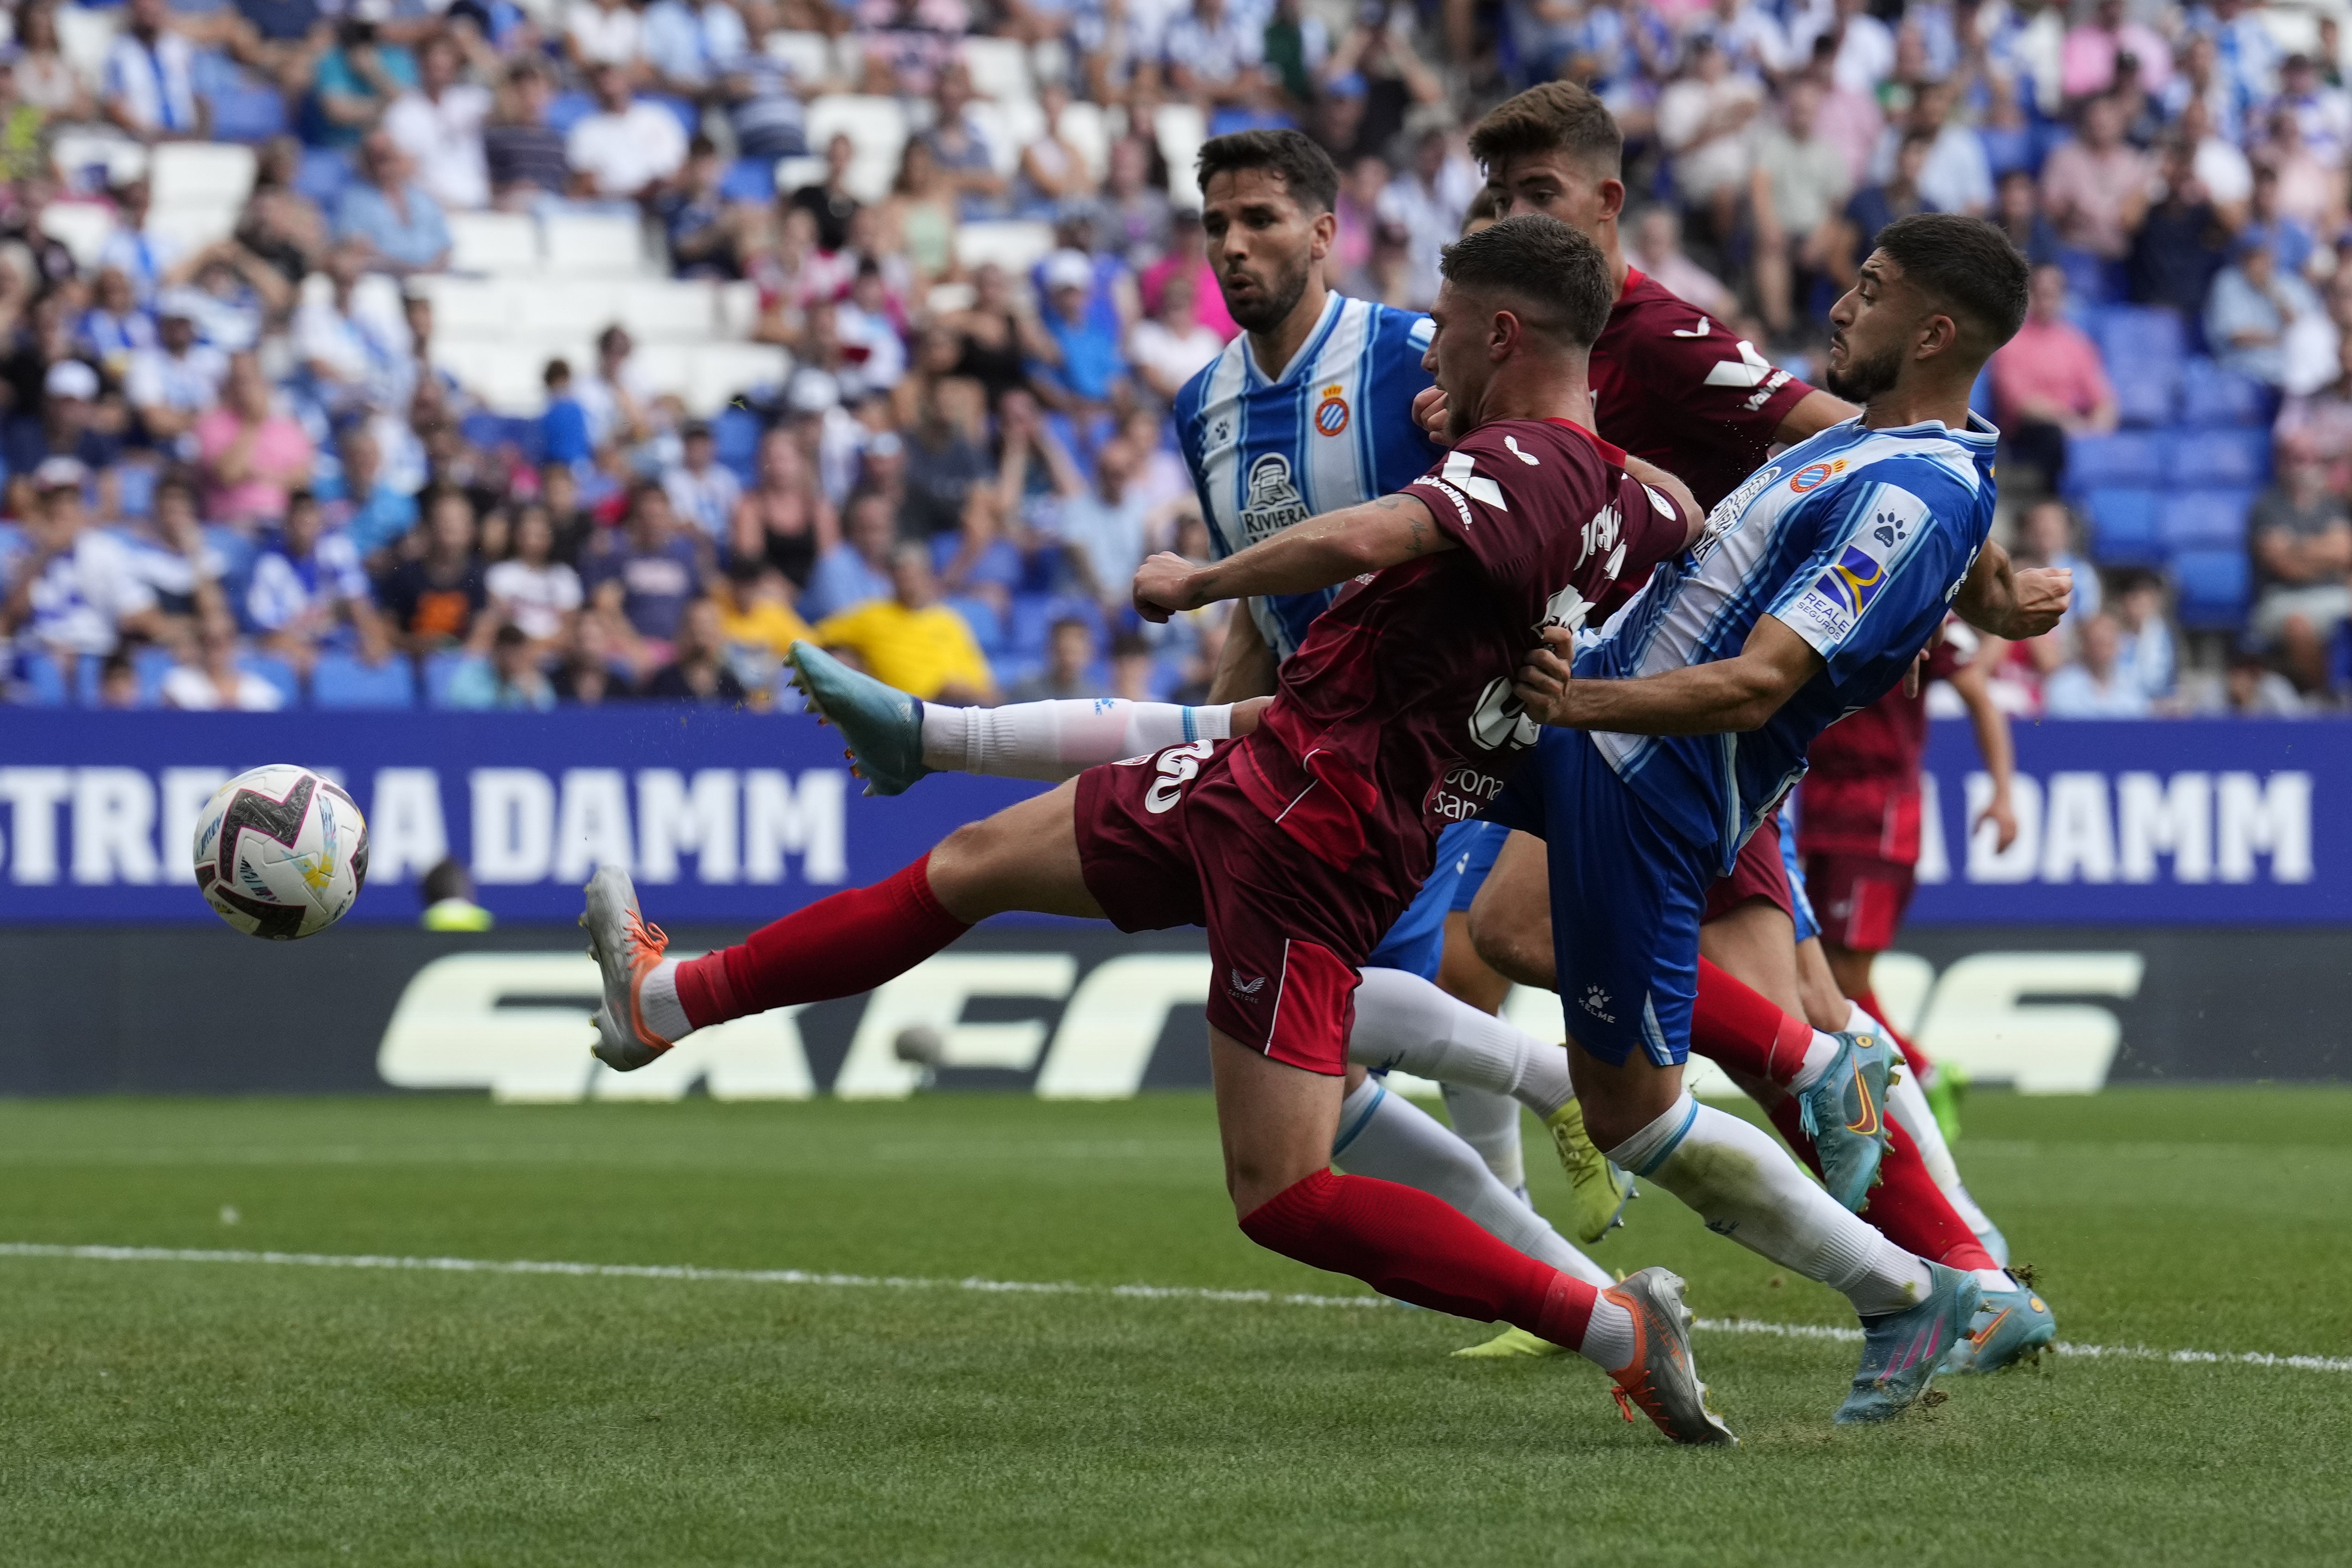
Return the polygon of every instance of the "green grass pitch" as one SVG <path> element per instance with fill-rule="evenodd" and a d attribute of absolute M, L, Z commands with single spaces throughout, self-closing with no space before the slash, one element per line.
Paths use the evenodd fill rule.
<path fill-rule="evenodd" d="M 1484 1330 L 1427 1312 L 1083 1294 L 75 1260 L 0 1255 L 0 1560 L 11 1564 L 602 1563 L 1268 1564 L 2343 1563 L 2352 1551 L 2352 1372 L 2077 1357 L 1992 1379 L 1945 1380 L 1948 1399 L 1881 1430 L 1831 1426 L 1855 1351 L 1846 1343 L 1706 1332 L 1696 1354 L 1745 1448 L 1688 1452 L 1619 1418 L 1600 1373 L 1577 1360 L 1494 1365 L 1446 1358 Z M 466 1099 L 0 1103 L 0 1241 L 455 1257 L 1361 1293 L 1248 1246 L 1225 1211 L 1210 1106 L 1193 1095 L 1087 1105 L 966 1095 L 891 1103 L 501 1108 Z M 2127 1090 L 2085 1099 L 1979 1098 L 1959 1155 L 1972 1184 L 2041 1277 L 2070 1343 L 2352 1356 L 2352 1090 Z M 1666 1195 L 1653 1192 L 1596 1255 L 1613 1267 L 1675 1266 L 1703 1316 L 1836 1325 L 1843 1303 L 1707 1234 Z M 1536 1174 L 1539 1202 L 1566 1190 L 1549 1166 Z"/>

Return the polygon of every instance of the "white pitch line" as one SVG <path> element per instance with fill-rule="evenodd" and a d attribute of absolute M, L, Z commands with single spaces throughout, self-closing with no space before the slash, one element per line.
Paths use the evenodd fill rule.
<path fill-rule="evenodd" d="M 1383 1296 L 1344 1296 L 1181 1286 L 1118 1285 L 867 1275 L 795 1270 L 738 1270 L 680 1265 L 627 1265 L 555 1260 L 477 1259 L 27 1243 L 0 1243 L 0 1257 L 110 1262 L 208 1263 L 500 1275 L 530 1275 L 904 1290 L 951 1290 L 984 1293 L 1052 1295 L 1350 1309 L 1387 1307 L 1395 1304 Z M 2086 1344 L 2060 1341 L 2053 1348 L 2063 1358 L 2247 1365 L 2352 1374 L 2352 1358 Z M 1858 1328 L 1698 1317 L 1696 1327 L 1713 1333 L 1851 1343 L 1864 1337 Z"/>

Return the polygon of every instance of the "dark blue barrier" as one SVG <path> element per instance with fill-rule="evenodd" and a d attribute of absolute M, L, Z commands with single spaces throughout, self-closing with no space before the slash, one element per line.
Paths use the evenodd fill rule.
<path fill-rule="evenodd" d="M 418 915 L 415 879 L 446 852 L 474 864 L 483 902 L 506 921 L 571 921 L 587 870 L 606 858 L 632 865 L 655 920 L 741 926 L 897 869 L 950 829 L 1034 791 L 1023 783 L 939 776 L 895 800 L 861 798 L 833 736 L 810 720 L 662 706 L 529 715 L 312 712 L 247 716 L 10 710 L 0 716 L 0 925 L 205 923 L 213 918 L 185 878 L 194 815 L 222 778 L 261 762 L 295 761 L 335 773 L 352 789 L 372 823 L 372 882 L 350 919 L 405 925 Z M 1981 768 L 1964 725 L 1938 724 L 1929 753 L 1936 799 L 1914 918 L 1926 924 L 2212 926 L 2352 924 L 2352 830 L 2338 787 L 2352 777 L 2352 724 L 2152 722 L 2020 726 L 2021 839 L 2006 856 L 1964 831 Z"/>

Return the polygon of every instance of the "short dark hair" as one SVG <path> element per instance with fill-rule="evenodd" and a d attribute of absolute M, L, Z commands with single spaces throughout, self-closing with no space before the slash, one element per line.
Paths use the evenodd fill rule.
<path fill-rule="evenodd" d="M 1558 152 L 1597 165 L 1612 176 L 1622 171 L 1622 133 L 1610 110 L 1591 90 L 1572 82 L 1555 80 L 1533 87 L 1504 101 L 1480 120 L 1469 137 L 1470 154 L 1491 172 L 1515 157 Z"/>
<path fill-rule="evenodd" d="M 1458 288 L 1490 288 L 1507 291 L 1536 305 L 1529 324 L 1580 348 L 1590 348 L 1605 326 L 1618 290 L 1600 248 L 1580 231 L 1547 214 L 1529 214 L 1507 217 L 1444 248 L 1440 272 Z"/>
<path fill-rule="evenodd" d="M 1989 351 L 2008 342 L 2021 326 L 2027 314 L 2030 276 L 2027 262 L 2003 230 L 1982 219 L 1950 214 L 1918 213 L 1896 220 L 1879 232 L 1874 246 L 1903 268 L 1904 277 L 1953 310 L 1965 329 L 1982 336 Z"/>
<path fill-rule="evenodd" d="M 1211 138 L 1200 149 L 1197 165 L 1198 179 L 1204 192 L 1213 176 L 1246 170 L 1264 170 L 1279 176 L 1292 198 L 1311 212 L 1328 212 L 1335 209 L 1339 184 L 1339 173 L 1328 154 L 1307 136 L 1295 130 L 1250 130 Z"/>

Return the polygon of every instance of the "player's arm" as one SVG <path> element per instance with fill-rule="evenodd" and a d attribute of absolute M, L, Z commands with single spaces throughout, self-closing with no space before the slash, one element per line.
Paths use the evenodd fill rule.
<path fill-rule="evenodd" d="M 1861 412 L 1858 408 L 1828 392 L 1816 389 L 1811 391 L 1788 412 L 1776 430 L 1774 439 L 1780 444 L 1792 444 L 1809 438 L 1825 429 L 1852 418 Z"/>
<path fill-rule="evenodd" d="M 1517 673 L 1514 691 L 1528 713 L 1541 723 L 1562 727 L 1644 735 L 1701 735 L 1746 732 L 1759 728 L 1791 696 L 1826 666 L 1822 655 L 1785 623 L 1768 613 L 1758 620 L 1740 653 L 1730 658 L 1632 679 L 1573 678 L 1570 667 L 1571 634 L 1555 628 L 1545 632 L 1544 644 L 1529 653 Z"/>
<path fill-rule="evenodd" d="M 1685 483 L 1668 471 L 1629 453 L 1624 455 L 1623 469 L 1628 476 L 1647 487 L 1666 497 L 1681 514 L 1685 530 L 1680 548 L 1686 549 L 1696 543 L 1705 528 L 1707 513 Z"/>
<path fill-rule="evenodd" d="M 2022 641 L 2043 635 L 2056 628 L 2071 603 L 2072 570 L 2062 568 L 2016 569 L 2004 549 L 1995 541 L 1987 540 L 1964 579 L 1952 607 L 1964 622 L 1979 631 L 2011 641 Z"/>
<path fill-rule="evenodd" d="M 1427 507 L 1411 496 L 1392 493 L 1360 506 L 1307 519 L 1225 559 L 1202 566 L 1171 552 L 1160 552 L 1142 563 L 1134 580 L 1133 601 L 1139 616 L 1162 623 L 1173 613 L 1224 600 L 1314 592 L 1426 555 L 1459 548 L 1456 540 L 1437 526 Z"/>
<path fill-rule="evenodd" d="M 1279 666 L 1245 601 L 1235 604 L 1229 621 L 1219 661 L 1206 700 L 1210 705 L 1223 704 L 1270 695 L 1276 690 Z"/>
<path fill-rule="evenodd" d="M 1991 798 L 1976 822 L 1991 821 L 1996 825 L 1996 848 L 2006 852 L 2020 831 L 2013 806 L 2014 749 L 2008 716 L 1994 701 L 1990 687 L 1990 669 L 1999 661 L 2003 644 L 1990 637 L 1973 658 L 1952 673 L 1948 681 L 1964 703 L 1992 786 Z"/>

